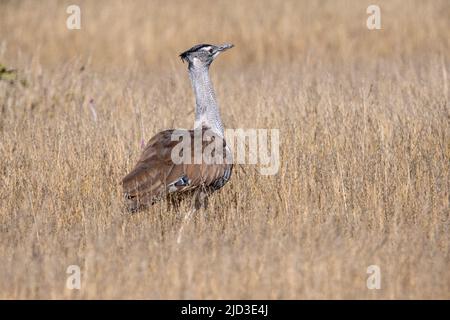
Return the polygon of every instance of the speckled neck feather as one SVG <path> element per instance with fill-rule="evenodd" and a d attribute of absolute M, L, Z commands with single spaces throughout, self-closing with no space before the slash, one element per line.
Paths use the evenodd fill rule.
<path fill-rule="evenodd" d="M 194 128 L 209 127 L 216 133 L 223 137 L 224 135 L 224 131 L 212 83 L 209 76 L 209 66 L 202 66 L 200 67 L 190 66 L 189 70 L 189 74 L 193 88 L 196 100 L 195 121 Z"/>

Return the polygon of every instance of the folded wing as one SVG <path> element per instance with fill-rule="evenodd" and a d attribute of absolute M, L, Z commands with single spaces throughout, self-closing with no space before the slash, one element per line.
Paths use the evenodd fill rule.
<path fill-rule="evenodd" d="M 222 187 L 230 178 L 232 170 L 232 164 L 225 159 L 229 151 L 224 140 L 221 140 L 223 149 L 220 155 L 223 155 L 223 161 L 216 161 L 213 163 L 205 161 L 201 161 L 196 164 L 194 157 L 194 130 L 186 130 L 185 134 L 191 137 L 190 157 L 191 161 L 187 161 L 177 164 L 172 161 L 172 150 L 181 141 L 177 140 L 173 141 L 172 137 L 174 130 L 166 130 L 157 134 L 149 141 L 136 165 L 133 169 L 122 181 L 124 193 L 128 208 L 132 211 L 138 210 L 141 206 L 150 205 L 164 198 L 170 193 L 180 193 L 201 187 L 205 187 L 213 191 Z M 207 146 L 212 142 L 202 140 L 202 150 L 206 150 Z M 202 137 L 207 129 L 202 129 Z"/>

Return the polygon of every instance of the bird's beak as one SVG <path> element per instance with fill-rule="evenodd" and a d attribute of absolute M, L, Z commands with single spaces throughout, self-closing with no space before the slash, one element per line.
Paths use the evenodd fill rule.
<path fill-rule="evenodd" d="M 232 44 L 225 44 L 220 46 L 219 46 L 217 50 L 218 52 L 222 52 L 231 48 L 235 46 Z"/>
<path fill-rule="evenodd" d="M 225 45 L 218 46 L 213 55 L 214 60 L 218 55 L 227 50 L 235 46 L 232 44 L 223 44 Z"/>

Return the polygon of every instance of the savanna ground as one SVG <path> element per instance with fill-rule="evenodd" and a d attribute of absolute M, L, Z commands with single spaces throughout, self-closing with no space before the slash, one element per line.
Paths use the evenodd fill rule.
<path fill-rule="evenodd" d="M 0 81 L 0 298 L 84 298 L 208 298 L 265 299 L 377 298 L 450 298 L 450 222 L 449 218 L 450 150 L 449 99 L 450 5 L 448 1 L 380 1 L 382 30 L 368 31 L 366 7 L 376 1 L 183 1 L 0 1 L 0 63 L 5 66 Z M 138 159 L 142 139 L 147 140 L 161 129 L 192 126 L 194 102 L 186 67 L 177 56 L 181 51 L 201 42 L 214 43 L 232 42 L 237 46 L 220 57 L 210 68 L 226 128 L 278 128 L 280 132 L 280 170 L 276 176 L 261 176 L 253 165 L 237 166 L 230 182 L 212 197 L 207 212 L 200 212 L 185 230 L 182 244 L 175 244 L 183 213 L 170 211 L 164 202 L 133 216 L 123 211 L 120 181 Z M 81 30 L 66 29 L 66 7 L 75 2 L 81 7 Z M 81 290 L 66 289 L 67 266 L 81 266 Z M 381 290 L 369 290 L 366 286 L 369 265 L 381 267 Z"/>

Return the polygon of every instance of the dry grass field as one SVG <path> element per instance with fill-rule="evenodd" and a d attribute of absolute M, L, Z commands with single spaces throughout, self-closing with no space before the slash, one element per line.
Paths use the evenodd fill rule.
<path fill-rule="evenodd" d="M 144 299 L 343 299 L 450 299 L 450 108 L 449 104 L 450 50 L 450 1 L 380 1 L 382 30 L 368 31 L 366 7 L 376 1 L 109 1 L 22 1 L 0 0 L 0 64 L 17 72 L 1 74 L 0 91 L 0 299 L 89 299 L 93 298 Z M 260 176 L 257 166 L 237 166 L 229 183 L 211 198 L 208 210 L 199 212 L 185 230 L 183 243 L 175 243 L 183 212 L 175 212 L 163 202 L 133 216 L 124 212 L 120 181 L 139 157 L 141 139 L 147 140 L 162 129 L 193 126 L 194 100 L 186 68 L 177 55 L 194 44 L 233 42 L 236 47 L 219 57 L 210 68 L 226 128 L 275 128 L 280 130 L 280 170 L 276 176 Z M 66 7 L 75 2 L 81 6 L 81 30 L 66 29 Z M 81 266 L 81 290 L 66 289 L 67 266 Z M 369 265 L 381 267 L 381 290 L 369 290 L 366 286 Z"/>

